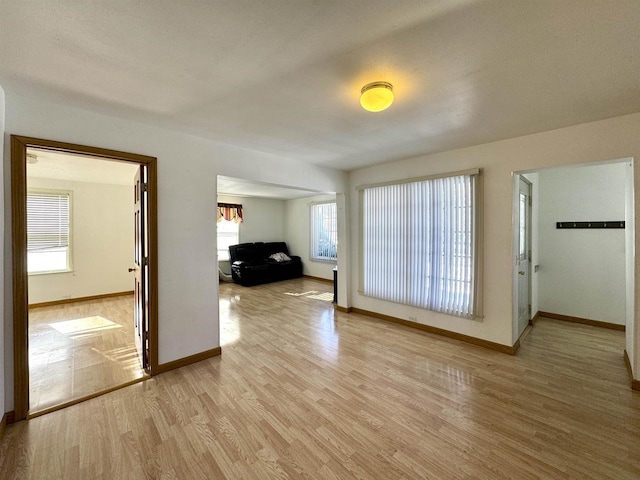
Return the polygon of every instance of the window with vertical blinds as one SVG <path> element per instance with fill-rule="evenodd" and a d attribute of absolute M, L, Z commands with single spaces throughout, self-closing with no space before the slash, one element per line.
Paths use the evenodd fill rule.
<path fill-rule="evenodd" d="M 479 314 L 476 304 L 477 283 L 476 278 L 477 255 L 476 174 L 467 174 L 361 188 L 362 214 L 362 288 L 365 295 L 385 300 L 464 317 L 473 317 Z"/>
<path fill-rule="evenodd" d="M 337 206 L 335 202 L 326 203 L 310 204 L 310 254 L 311 260 L 332 262 L 337 260 Z"/>
<path fill-rule="evenodd" d="M 30 191 L 27 195 L 27 247 L 28 273 L 41 273 L 70 270 L 70 213 L 71 193 L 66 192 Z"/>

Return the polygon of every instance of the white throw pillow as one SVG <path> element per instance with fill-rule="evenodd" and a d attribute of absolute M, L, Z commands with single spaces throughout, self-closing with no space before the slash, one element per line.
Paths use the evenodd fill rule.
<path fill-rule="evenodd" d="M 287 261 L 290 261 L 291 259 L 289 256 L 282 252 L 278 252 L 273 254 L 269 257 L 279 263 Z"/>

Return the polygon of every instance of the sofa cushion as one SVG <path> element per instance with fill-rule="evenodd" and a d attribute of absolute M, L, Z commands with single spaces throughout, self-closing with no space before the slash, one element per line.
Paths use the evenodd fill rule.
<path fill-rule="evenodd" d="M 262 245 L 262 249 L 265 254 L 265 258 L 273 254 L 278 253 L 283 253 L 289 256 L 289 252 L 285 242 L 267 242 Z"/>
<path fill-rule="evenodd" d="M 232 261 L 239 260 L 251 263 L 264 263 L 265 259 L 261 251 L 253 244 L 250 243 L 246 244 L 241 244 L 234 246 L 230 247 L 231 257 Z"/>

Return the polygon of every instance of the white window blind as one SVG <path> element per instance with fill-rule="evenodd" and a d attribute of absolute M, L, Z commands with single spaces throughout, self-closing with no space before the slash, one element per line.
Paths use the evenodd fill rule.
<path fill-rule="evenodd" d="M 476 175 L 461 175 L 388 185 L 364 187 L 362 193 L 363 263 L 362 286 L 365 295 L 394 302 L 465 317 L 474 317 L 476 250 L 476 211 L 475 207 Z"/>
<path fill-rule="evenodd" d="M 69 269 L 70 231 L 70 192 L 42 192 L 30 191 L 27 195 L 27 238 L 28 272 L 33 273 L 65 270 Z"/>
<path fill-rule="evenodd" d="M 337 260 L 337 206 L 334 201 L 333 203 L 320 203 L 310 205 L 310 256 L 312 260 L 319 261 L 333 261 Z"/>

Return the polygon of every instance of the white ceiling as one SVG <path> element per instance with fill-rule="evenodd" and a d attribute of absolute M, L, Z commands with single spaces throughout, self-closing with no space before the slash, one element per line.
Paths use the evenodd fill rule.
<path fill-rule="evenodd" d="M 28 148 L 27 153 L 37 155 L 37 163 L 27 163 L 27 178 L 42 178 L 106 184 L 134 186 L 134 177 L 138 169 L 138 164 L 104 160 L 94 157 L 70 154 L 32 148 Z"/>
<path fill-rule="evenodd" d="M 256 197 L 285 200 L 301 198 L 314 196 L 322 194 L 324 192 L 295 189 L 287 187 L 256 182 L 244 179 L 222 176 L 217 176 L 217 191 L 218 195 L 228 195 L 242 197 Z"/>
<path fill-rule="evenodd" d="M 265 152 L 347 170 L 371 164 L 502 139 L 640 111 L 640 4 L 639 0 L 355 0 L 174 1 L 134 2 L 119 0 L 83 3 L 72 0 L 2 0 L 0 7 L 0 83 L 5 90 L 150 123 Z M 375 114 L 363 111 L 358 104 L 359 88 L 375 79 L 393 83 L 397 97 L 391 109 Z"/>

